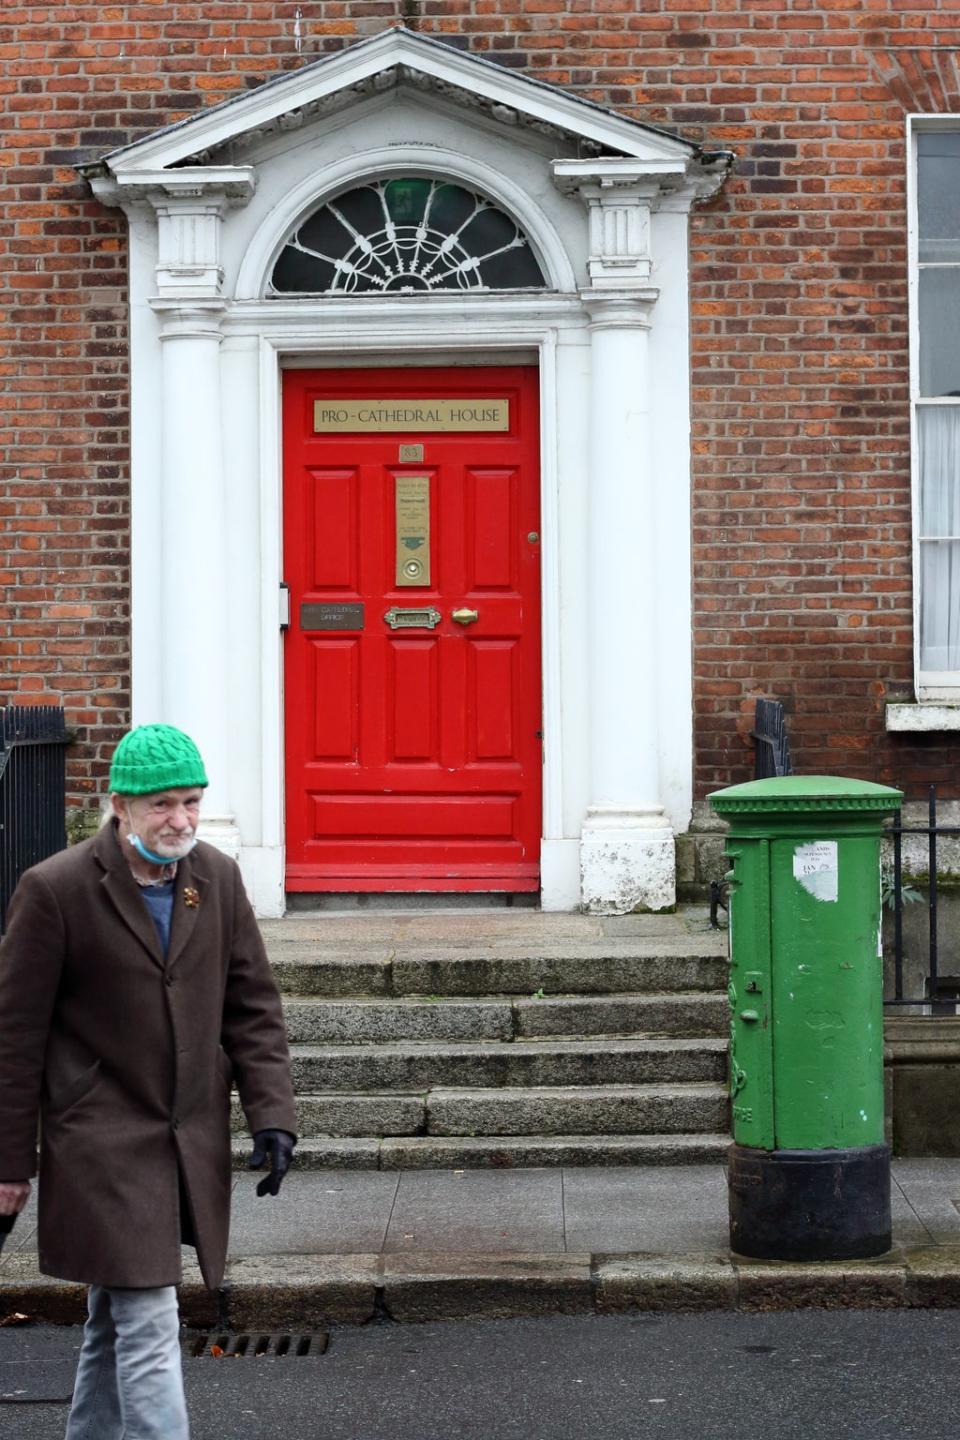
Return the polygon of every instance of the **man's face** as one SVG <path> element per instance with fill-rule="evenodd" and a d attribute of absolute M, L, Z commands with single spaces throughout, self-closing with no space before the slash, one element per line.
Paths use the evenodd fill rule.
<path fill-rule="evenodd" d="M 132 797 L 113 794 L 111 798 L 114 814 L 118 817 L 121 841 L 132 833 L 138 835 L 147 849 L 170 860 L 182 859 L 190 850 L 198 822 L 202 791 L 201 787 L 175 788 L 149 795 Z"/>

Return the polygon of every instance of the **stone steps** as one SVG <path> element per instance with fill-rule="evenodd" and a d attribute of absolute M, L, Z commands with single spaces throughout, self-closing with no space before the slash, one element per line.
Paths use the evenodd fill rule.
<path fill-rule="evenodd" d="M 726 1130 L 728 1101 L 725 1085 L 699 1081 L 674 1084 L 597 1085 L 561 1086 L 436 1087 L 421 1093 L 385 1092 L 297 1092 L 298 1133 L 305 1139 L 432 1135 L 467 1136 L 715 1134 Z M 235 1102 L 232 1124 L 239 1134 L 244 1128 L 243 1116 Z"/>
<path fill-rule="evenodd" d="M 546 996 L 599 995 L 725 990 L 727 983 L 725 949 L 715 936 L 697 937 L 682 945 L 676 941 L 611 941 L 591 953 L 571 954 L 569 947 L 542 946 L 507 949 L 484 949 L 483 954 L 425 945 L 413 951 L 386 950 L 381 953 L 328 953 L 321 945 L 307 950 L 300 944 L 271 944 L 270 955 L 275 976 L 282 992 L 304 996 L 420 996 L 424 997 L 533 996 L 542 990 Z"/>
<path fill-rule="evenodd" d="M 307 1169 L 707 1163 L 721 1160 L 727 1148 L 726 1037 L 727 1033 L 725 938 L 707 928 L 702 916 L 615 917 L 477 914 L 299 917 L 263 925 L 271 962 L 283 995 L 298 1109 L 298 1163 Z M 236 1163 L 246 1160 L 243 1116 L 234 1101 Z"/>
<path fill-rule="evenodd" d="M 319 1137 L 300 1139 L 296 1151 L 296 1167 L 304 1170 L 367 1169 L 426 1169 L 515 1168 L 575 1166 L 723 1164 L 731 1141 L 727 1134 L 600 1135 L 535 1135 L 480 1137 L 445 1136 Z M 250 1139 L 235 1139 L 233 1146 L 235 1167 L 245 1169 L 251 1150 Z"/>
<path fill-rule="evenodd" d="M 290 1043 L 362 1044 L 371 1042 L 483 1040 L 506 1041 L 524 1038 L 603 1035 L 629 1037 L 661 1035 L 688 1036 L 725 1035 L 728 1022 L 727 1001 L 723 993 L 694 991 L 687 993 L 618 994 L 605 996 L 548 996 L 538 999 L 494 995 L 454 999 L 411 996 L 330 998 L 285 995 L 285 1011 Z"/>
<path fill-rule="evenodd" d="M 559 1039 L 532 1041 L 415 1042 L 344 1046 L 291 1046 L 291 1063 L 296 1091 L 419 1091 L 438 1087 L 565 1086 L 720 1080 L 726 1073 L 726 1041 L 692 1038 L 615 1039 L 601 1037 L 585 1039 Z"/>

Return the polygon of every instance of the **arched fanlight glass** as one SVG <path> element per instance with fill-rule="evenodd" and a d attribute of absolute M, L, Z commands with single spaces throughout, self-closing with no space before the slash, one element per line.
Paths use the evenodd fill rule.
<path fill-rule="evenodd" d="M 545 288 L 546 281 L 527 239 L 515 222 L 489 199 L 459 185 L 436 179 L 411 177 L 367 182 L 322 205 L 290 236 L 275 265 L 268 290 L 269 295 L 386 293 L 407 294 L 445 290 L 470 291 Z"/>

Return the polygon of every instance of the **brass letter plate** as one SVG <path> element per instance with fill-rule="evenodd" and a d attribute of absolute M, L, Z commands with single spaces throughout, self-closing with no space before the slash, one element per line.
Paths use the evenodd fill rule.
<path fill-rule="evenodd" d="M 395 477 L 396 546 L 395 583 L 397 587 L 430 585 L 430 480 L 428 476 L 399 475 Z"/>
<path fill-rule="evenodd" d="M 392 607 L 385 613 L 384 618 L 386 622 L 392 629 L 409 628 L 428 628 L 432 630 L 442 620 L 442 613 L 432 606 L 421 608 L 410 608 Z"/>
<path fill-rule="evenodd" d="M 363 603 L 322 603 L 302 602 L 300 608 L 300 631 L 337 630 L 362 630 L 365 624 Z"/>
<path fill-rule="evenodd" d="M 510 429 L 509 398 L 426 399 L 365 399 L 331 398 L 314 401 L 314 433 L 361 432 L 465 433 L 476 432 L 506 432 Z"/>

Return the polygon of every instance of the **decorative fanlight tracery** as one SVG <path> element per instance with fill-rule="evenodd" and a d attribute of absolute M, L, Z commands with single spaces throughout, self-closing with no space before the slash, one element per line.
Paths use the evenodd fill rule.
<path fill-rule="evenodd" d="M 547 283 L 527 238 L 512 218 L 485 196 L 449 181 L 416 177 L 371 180 L 323 204 L 301 224 L 287 242 L 274 267 L 268 289 L 271 296 L 303 294 L 414 294 L 446 290 L 463 291 L 543 289 Z"/>

